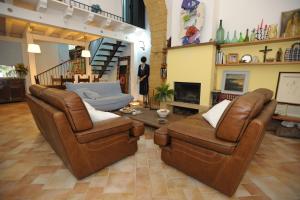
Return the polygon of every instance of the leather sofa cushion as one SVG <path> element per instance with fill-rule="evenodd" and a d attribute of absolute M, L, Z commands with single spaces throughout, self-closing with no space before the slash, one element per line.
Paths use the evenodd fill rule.
<path fill-rule="evenodd" d="M 272 95 L 272 91 L 265 89 L 259 89 L 259 90 L 248 93 L 235 99 L 228 107 L 223 114 L 217 126 L 216 131 L 216 136 L 221 139 L 232 142 L 238 142 L 242 136 L 243 133 L 250 121 L 258 115 L 262 110 L 265 103 L 270 101 Z"/>
<path fill-rule="evenodd" d="M 85 131 L 79 132 L 75 134 L 79 143 L 87 143 L 98 139 L 117 134 L 128 131 L 133 127 L 132 121 L 128 118 L 122 117 L 118 117 L 120 118 L 116 118 L 102 121 L 95 123 L 93 128 Z"/>
<path fill-rule="evenodd" d="M 32 95 L 38 98 L 40 98 L 41 94 L 44 90 L 48 89 L 47 87 L 39 85 L 34 85 L 30 87 L 29 86 L 29 90 Z"/>
<path fill-rule="evenodd" d="M 35 96 L 40 99 L 65 113 L 70 124 L 74 132 L 82 131 L 93 128 L 93 124 L 88 113 L 88 112 L 81 99 L 76 93 L 67 91 L 50 88 L 45 89 L 44 87 L 36 85 L 34 85 L 30 87 L 30 91 L 33 91 L 32 95 Z"/>
<path fill-rule="evenodd" d="M 216 138 L 215 133 L 215 129 L 210 126 L 202 117 L 196 118 L 198 117 L 194 117 L 192 118 L 187 118 L 183 120 L 177 122 L 171 123 L 168 127 L 168 134 L 172 137 L 182 140 L 183 140 L 189 143 L 203 147 L 220 153 L 229 155 L 232 154 L 236 146 L 236 143 L 229 142 Z"/>

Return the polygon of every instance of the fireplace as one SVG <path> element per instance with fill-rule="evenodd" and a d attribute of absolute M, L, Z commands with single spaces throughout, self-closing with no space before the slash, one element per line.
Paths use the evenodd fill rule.
<path fill-rule="evenodd" d="M 200 104 L 200 97 L 201 87 L 201 83 L 182 82 L 175 82 L 174 85 L 174 101 L 179 102 L 189 103 L 194 104 Z"/>

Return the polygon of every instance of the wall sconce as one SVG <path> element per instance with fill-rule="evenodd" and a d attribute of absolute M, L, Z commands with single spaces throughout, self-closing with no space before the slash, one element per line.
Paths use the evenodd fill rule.
<path fill-rule="evenodd" d="M 144 52 L 145 50 L 145 45 L 143 41 L 139 41 L 139 46 Z"/>
<path fill-rule="evenodd" d="M 88 58 L 91 57 L 91 54 L 89 50 L 82 50 L 81 54 L 81 58 L 82 57 Z"/>
<path fill-rule="evenodd" d="M 41 53 L 41 50 L 39 45 L 37 44 L 28 44 L 28 49 L 27 49 L 29 53 Z"/>

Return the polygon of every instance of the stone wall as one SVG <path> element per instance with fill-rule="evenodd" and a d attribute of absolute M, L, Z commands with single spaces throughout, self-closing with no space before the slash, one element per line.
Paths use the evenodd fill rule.
<path fill-rule="evenodd" d="M 160 69 L 163 62 L 164 64 L 164 57 L 163 50 L 166 46 L 167 23 L 167 10 L 165 0 L 143 0 L 146 7 L 147 15 L 149 22 L 151 34 L 151 46 L 150 63 L 150 72 L 149 89 L 149 93 L 151 97 L 154 89 L 161 84 L 163 80 L 160 77 Z"/>

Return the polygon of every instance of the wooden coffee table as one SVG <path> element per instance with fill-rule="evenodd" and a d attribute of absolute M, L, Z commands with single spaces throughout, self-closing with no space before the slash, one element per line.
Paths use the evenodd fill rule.
<path fill-rule="evenodd" d="M 126 116 L 132 119 L 142 122 L 146 125 L 156 128 L 161 128 L 159 127 L 165 126 L 172 122 L 173 122 L 186 118 L 187 116 L 170 113 L 166 118 L 162 118 L 167 120 L 167 122 L 165 123 L 159 123 L 159 119 L 161 119 L 158 115 L 156 111 L 157 110 L 151 110 L 147 108 L 137 108 L 138 111 L 139 109 L 142 113 L 136 115 L 128 114 L 123 113 L 119 111 L 116 113 L 122 116 Z"/>

